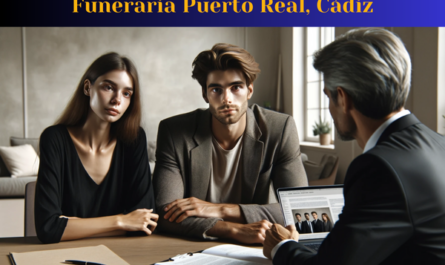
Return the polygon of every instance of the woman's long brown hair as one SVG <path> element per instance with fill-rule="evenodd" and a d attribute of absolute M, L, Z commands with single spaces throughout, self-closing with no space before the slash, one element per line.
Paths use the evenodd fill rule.
<path fill-rule="evenodd" d="M 322 216 L 326 216 L 327 221 L 331 222 L 330 218 L 329 217 L 326 213 L 322 213 Z"/>
<path fill-rule="evenodd" d="M 114 70 L 123 70 L 127 72 L 132 79 L 133 83 L 133 92 L 129 106 L 122 117 L 117 121 L 111 124 L 111 128 L 110 135 L 127 143 L 134 142 L 137 138 L 141 120 L 140 88 L 137 70 L 134 65 L 129 59 L 114 52 L 110 52 L 99 57 L 90 65 L 82 77 L 72 98 L 62 114 L 55 124 L 61 124 L 67 126 L 81 126 L 85 123 L 90 107 L 89 102 L 90 98 L 84 94 L 84 81 L 88 79 L 93 85 L 98 77 Z"/>

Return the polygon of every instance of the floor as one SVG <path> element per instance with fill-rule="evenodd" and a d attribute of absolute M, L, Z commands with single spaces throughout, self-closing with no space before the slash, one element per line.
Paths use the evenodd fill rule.
<path fill-rule="evenodd" d="M 24 237 L 24 201 L 23 197 L 18 199 L 0 199 L 0 237 Z"/>

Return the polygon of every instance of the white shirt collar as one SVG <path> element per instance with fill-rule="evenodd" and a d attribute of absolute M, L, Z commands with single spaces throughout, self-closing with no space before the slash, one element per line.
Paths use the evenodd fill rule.
<path fill-rule="evenodd" d="M 400 118 L 409 114 L 410 114 L 410 110 L 404 110 L 402 111 L 397 113 L 387 120 L 382 124 L 379 127 L 371 136 L 367 142 L 364 149 L 363 154 L 371 149 L 376 145 L 378 140 L 387 127 L 395 121 Z"/>

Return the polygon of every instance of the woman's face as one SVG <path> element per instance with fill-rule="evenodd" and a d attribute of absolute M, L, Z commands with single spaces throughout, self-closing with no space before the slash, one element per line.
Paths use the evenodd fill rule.
<path fill-rule="evenodd" d="M 323 222 L 324 220 L 326 223 L 327 220 L 326 215 L 322 215 Z"/>
<path fill-rule="evenodd" d="M 132 95 L 134 92 L 132 79 L 125 70 L 113 70 L 97 78 L 93 85 L 89 80 L 85 80 L 84 89 L 85 94 L 90 97 L 90 108 L 99 119 L 109 122 L 114 122 L 120 119 L 127 109 L 130 104 Z"/>

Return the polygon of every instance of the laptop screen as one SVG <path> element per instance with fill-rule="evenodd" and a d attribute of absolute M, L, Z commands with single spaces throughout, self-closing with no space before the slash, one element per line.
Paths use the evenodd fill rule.
<path fill-rule="evenodd" d="M 278 196 L 284 217 L 285 225 L 294 224 L 300 234 L 300 239 L 324 238 L 329 232 L 337 221 L 339 215 L 342 211 L 344 203 L 343 192 L 343 185 L 335 185 L 333 186 L 316 186 L 306 187 L 284 188 L 278 189 Z"/>

